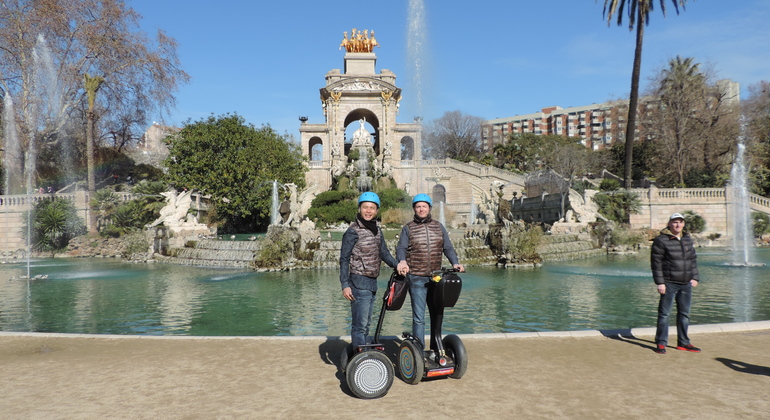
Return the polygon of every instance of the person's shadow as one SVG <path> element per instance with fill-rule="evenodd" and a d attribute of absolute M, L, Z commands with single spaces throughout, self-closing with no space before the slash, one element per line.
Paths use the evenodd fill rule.
<path fill-rule="evenodd" d="M 759 375 L 770 376 L 770 367 L 755 365 L 747 363 L 725 358 L 716 358 L 714 359 L 722 363 L 726 366 L 738 372 Z"/>
<path fill-rule="evenodd" d="M 648 340 L 643 340 L 638 338 L 633 335 L 631 329 L 614 329 L 610 330 L 600 330 L 600 333 L 605 337 L 616 340 L 635 345 L 639 346 L 646 349 L 654 350 L 656 347 L 654 341 Z"/>

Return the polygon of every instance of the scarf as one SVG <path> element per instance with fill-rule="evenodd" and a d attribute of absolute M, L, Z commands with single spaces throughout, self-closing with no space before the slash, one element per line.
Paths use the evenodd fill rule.
<path fill-rule="evenodd" d="M 418 224 L 428 223 L 431 222 L 432 218 L 430 212 L 425 218 L 421 218 L 415 214 L 414 217 L 414 222 Z"/>
<path fill-rule="evenodd" d="M 356 215 L 356 218 L 360 225 L 372 232 L 372 234 L 376 236 L 378 227 L 377 228 L 377 223 L 375 219 L 368 221 L 361 217 L 360 213 Z"/>

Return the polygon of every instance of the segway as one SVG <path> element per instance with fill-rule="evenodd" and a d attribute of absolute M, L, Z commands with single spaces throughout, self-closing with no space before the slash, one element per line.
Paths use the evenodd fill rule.
<path fill-rule="evenodd" d="M 416 384 L 425 379 L 430 378 L 447 377 L 459 379 L 464 375 L 467 369 L 467 353 L 461 340 L 457 335 L 451 334 L 442 338 L 441 332 L 445 307 L 453 307 L 458 300 L 462 286 L 461 278 L 456 274 L 459 270 L 453 268 L 449 269 L 442 268 L 433 272 L 427 295 L 427 304 L 430 315 L 430 349 L 424 352 L 420 340 L 408 332 L 403 333 L 403 340 L 400 346 L 398 356 L 398 366 L 401 377 L 407 384 Z"/>
<path fill-rule="evenodd" d="M 354 395 L 363 399 L 374 399 L 386 395 L 392 385 L 395 375 L 393 364 L 384 351 L 385 347 L 380 342 L 380 334 L 386 310 L 399 310 L 403 304 L 408 287 L 405 277 L 394 272 L 391 276 L 383 297 L 383 302 L 374 337 L 374 343 L 360 346 L 355 350 L 350 343 L 342 352 L 340 364 L 348 386 Z"/>

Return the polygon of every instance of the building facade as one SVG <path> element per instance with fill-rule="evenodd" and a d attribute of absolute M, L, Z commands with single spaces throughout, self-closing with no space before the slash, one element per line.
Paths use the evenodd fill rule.
<path fill-rule="evenodd" d="M 532 133 L 538 135 L 558 135 L 570 137 L 580 137 L 586 147 L 597 150 L 610 146 L 618 141 L 625 141 L 626 124 L 628 113 L 628 100 L 618 100 L 605 103 L 566 108 L 555 106 L 546 107 L 535 113 L 486 121 L 482 126 L 482 141 L 486 151 L 490 151 L 498 144 L 503 144 L 510 134 Z M 641 97 L 637 109 L 635 139 L 646 139 L 652 122 L 649 118 L 650 111 L 658 107 L 655 97 Z M 740 85 L 730 80 L 719 80 L 716 84 L 724 99 L 730 103 L 737 105 L 740 101 Z"/>

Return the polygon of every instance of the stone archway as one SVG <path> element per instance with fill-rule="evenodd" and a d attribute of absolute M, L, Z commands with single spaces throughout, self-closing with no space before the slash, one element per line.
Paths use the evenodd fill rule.
<path fill-rule="evenodd" d="M 380 146 L 380 124 L 379 119 L 375 113 L 368 109 L 364 108 L 358 108 L 347 114 L 344 120 L 345 134 L 345 155 L 348 156 L 352 142 L 352 133 L 359 128 L 359 122 L 364 121 L 364 124 L 371 125 L 374 131 L 370 133 L 372 137 L 374 151 L 376 156 L 381 155 Z"/>
<path fill-rule="evenodd" d="M 415 142 L 413 138 L 409 136 L 406 136 L 401 139 L 400 144 L 400 160 L 415 160 L 414 147 Z"/>
<path fill-rule="evenodd" d="M 446 189 L 443 185 L 439 184 L 438 184 L 433 187 L 432 192 L 432 198 L 435 206 L 436 204 L 441 202 L 446 203 Z"/>
<path fill-rule="evenodd" d="M 323 161 L 324 151 L 324 147 L 323 140 L 318 137 L 312 137 L 309 141 L 308 145 L 309 153 L 307 157 L 310 162 L 316 162 Z"/>

